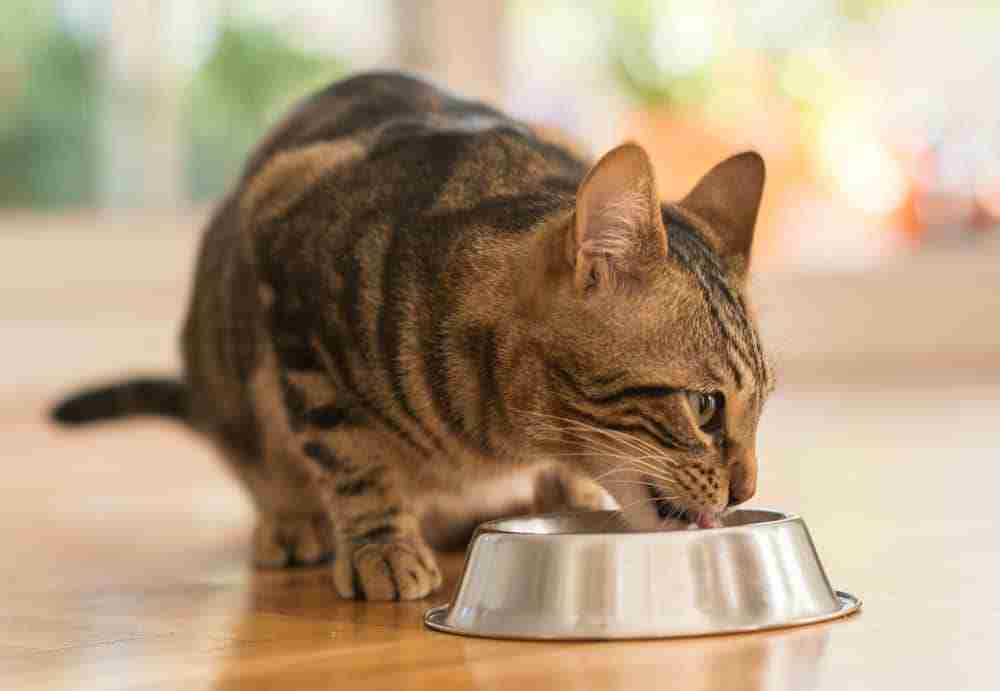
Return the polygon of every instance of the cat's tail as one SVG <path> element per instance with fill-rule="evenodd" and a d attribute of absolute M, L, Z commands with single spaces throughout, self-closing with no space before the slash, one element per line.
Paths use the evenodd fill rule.
<path fill-rule="evenodd" d="M 132 378 L 96 388 L 88 389 L 67 398 L 55 406 L 49 413 L 55 422 L 69 426 L 75 426 L 139 415 L 156 415 L 183 420 L 187 420 L 189 399 L 188 389 L 181 381 L 167 378 Z"/>

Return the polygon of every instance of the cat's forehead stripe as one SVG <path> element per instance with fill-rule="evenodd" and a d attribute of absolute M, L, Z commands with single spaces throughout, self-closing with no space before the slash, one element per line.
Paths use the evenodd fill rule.
<path fill-rule="evenodd" d="M 670 237 L 668 245 L 671 253 L 696 279 L 717 330 L 725 342 L 726 364 L 739 385 L 741 377 L 738 363 L 731 360 L 734 354 L 758 384 L 767 380 L 767 368 L 757 334 L 751 323 L 742 297 L 731 288 L 718 261 L 697 234 L 665 216 Z"/>

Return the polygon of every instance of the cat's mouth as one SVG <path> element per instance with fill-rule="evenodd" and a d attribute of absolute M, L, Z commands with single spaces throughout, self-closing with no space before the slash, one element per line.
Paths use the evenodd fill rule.
<path fill-rule="evenodd" d="M 703 511 L 693 511 L 680 506 L 670 500 L 652 481 L 647 481 L 647 488 L 650 496 L 654 502 L 658 516 L 666 524 L 674 523 L 692 529 L 718 528 L 723 526 L 718 513 Z"/>

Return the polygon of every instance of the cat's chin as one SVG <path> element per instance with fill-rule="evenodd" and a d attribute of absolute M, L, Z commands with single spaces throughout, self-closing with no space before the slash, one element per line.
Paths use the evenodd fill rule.
<path fill-rule="evenodd" d="M 692 509 L 680 506 L 674 503 L 650 481 L 647 486 L 651 499 L 655 502 L 657 514 L 663 523 L 676 523 L 687 529 L 706 529 L 722 527 L 721 517 L 719 513 L 713 511 Z"/>
<path fill-rule="evenodd" d="M 694 530 L 722 527 L 721 521 L 716 518 L 710 522 L 704 519 L 691 521 L 684 518 L 670 518 L 664 519 L 657 516 L 646 516 L 638 517 L 634 515 L 626 515 L 625 520 L 628 526 L 633 530 L 648 531 L 663 531 L 668 532 Z"/>
<path fill-rule="evenodd" d="M 646 531 L 673 531 L 707 529 L 722 527 L 721 514 L 713 511 L 700 511 L 683 508 L 673 504 L 657 491 L 653 485 L 648 483 L 618 484 L 608 489 L 622 508 L 621 513 L 625 523 L 633 530 Z"/>

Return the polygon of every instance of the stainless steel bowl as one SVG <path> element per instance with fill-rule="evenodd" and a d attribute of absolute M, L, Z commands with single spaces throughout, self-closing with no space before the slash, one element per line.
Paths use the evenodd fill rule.
<path fill-rule="evenodd" d="M 470 545 L 460 586 L 452 604 L 432 608 L 425 614 L 425 625 L 440 631 L 475 636 L 528 639 L 618 639 L 667 637 L 746 632 L 818 622 L 846 615 L 861 607 L 858 598 L 831 588 L 802 518 L 771 510 L 736 510 L 726 515 L 723 528 L 664 532 L 639 532 L 622 528 L 615 512 L 557 514 L 492 521 L 479 527 Z"/>

